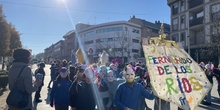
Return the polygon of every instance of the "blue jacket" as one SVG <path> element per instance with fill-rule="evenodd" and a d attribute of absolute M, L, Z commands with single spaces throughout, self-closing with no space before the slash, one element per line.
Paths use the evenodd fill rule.
<path fill-rule="evenodd" d="M 53 85 L 50 95 L 50 99 L 51 103 L 53 101 L 55 101 L 55 104 L 60 105 L 60 104 L 64 105 L 62 104 L 68 104 L 69 106 L 70 102 L 70 98 L 69 89 L 71 85 L 71 81 L 70 80 L 62 79 L 58 79 L 60 80 L 56 80 Z"/>
<path fill-rule="evenodd" d="M 117 90 L 116 91 L 114 102 L 118 109 L 119 110 L 124 110 L 125 107 L 132 108 L 130 109 L 136 110 L 140 110 L 142 105 L 142 101 L 144 100 L 140 100 L 144 97 L 148 99 L 153 100 L 155 96 L 154 95 L 152 92 L 148 92 L 141 84 L 134 82 L 134 86 L 133 88 L 129 87 L 129 85 L 125 82 L 119 85 Z"/>

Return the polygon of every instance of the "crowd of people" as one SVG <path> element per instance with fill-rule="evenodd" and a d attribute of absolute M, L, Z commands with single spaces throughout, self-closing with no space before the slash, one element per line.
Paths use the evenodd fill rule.
<path fill-rule="evenodd" d="M 148 100 L 153 100 L 155 96 L 154 95 L 150 88 L 149 78 L 147 74 L 146 67 L 139 62 L 135 64 L 131 63 L 124 65 L 124 69 L 122 65 L 120 65 L 111 63 L 110 65 L 100 65 L 96 64 L 88 65 L 78 63 L 74 64 L 65 60 L 60 61 L 58 60 L 52 62 L 50 67 L 51 73 L 51 80 L 48 85 L 49 90 L 51 88 L 50 98 L 50 106 L 53 107 L 54 105 L 56 110 L 68 110 L 69 105 L 72 110 L 93 110 L 97 109 L 104 110 L 144 110 L 145 108 L 150 109 L 145 102 L 145 98 L 150 99 Z M 54 86 L 51 87 L 51 83 L 52 81 Z M 38 101 L 38 99 L 34 101 Z"/>
<path fill-rule="evenodd" d="M 215 77 L 218 82 L 217 93 L 218 91 L 219 97 L 220 95 L 220 63 L 216 68 L 214 65 L 210 60 L 206 65 L 204 62 L 200 62 L 200 64 L 199 64 L 202 69 L 203 69 L 207 77 L 207 78 L 212 85 L 213 85 L 213 77 Z M 209 92 L 207 94 L 202 102 L 202 104 L 209 105 L 211 105 L 211 95 L 212 87 Z"/>
<path fill-rule="evenodd" d="M 133 63 L 131 62 L 124 65 L 121 65 L 116 62 L 108 64 L 103 65 L 97 64 L 86 65 L 84 64 L 68 62 L 65 58 L 63 61 L 58 60 L 51 62 L 50 73 L 51 79 L 47 86 L 48 89 L 51 89 L 50 96 L 50 106 L 55 108 L 55 110 L 69 110 L 70 107 L 73 110 L 93 110 L 97 109 L 102 110 L 152 110 L 147 105 L 144 99 L 154 100 L 155 98 L 154 110 L 170 110 L 170 103 L 156 97 L 154 95 L 151 89 L 150 80 L 147 70 L 146 66 L 140 62 Z M 37 68 L 34 73 L 31 72 L 31 68 L 28 66 L 30 62 L 30 52 L 25 49 L 16 49 L 13 54 L 14 60 L 9 70 L 9 89 L 13 89 L 12 88 L 18 75 L 17 71 L 23 70 L 20 77 L 21 79 L 17 81 L 19 89 L 25 91 L 29 94 L 29 100 L 28 105 L 24 108 L 22 110 L 32 110 L 32 99 L 31 94 L 35 92 L 34 102 L 38 103 L 41 102 L 41 94 L 40 96 L 42 86 L 44 86 L 44 79 L 45 73 L 44 69 L 45 65 L 43 62 L 39 63 Z M 218 81 L 218 92 L 220 96 L 220 87 L 219 83 L 220 77 L 220 64 L 216 69 L 210 61 L 208 64 L 204 64 L 202 61 L 199 65 L 204 71 L 207 76 L 208 80 L 212 83 L 215 76 Z M 211 89 L 202 102 L 202 104 L 209 105 L 211 104 Z M 21 110 L 20 108 L 17 108 L 9 105 L 9 110 Z M 35 81 L 32 79 L 33 75 L 37 78 Z M 161 104 L 160 106 L 158 105 L 159 99 Z M 39 76 L 43 76 L 39 79 Z"/>

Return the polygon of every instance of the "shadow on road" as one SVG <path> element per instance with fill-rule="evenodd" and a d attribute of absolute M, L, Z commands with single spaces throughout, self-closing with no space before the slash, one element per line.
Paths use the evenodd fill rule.
<path fill-rule="evenodd" d="M 206 105 L 200 104 L 199 107 L 202 108 L 209 110 L 219 110 L 220 108 L 220 104 L 219 106 L 220 100 L 218 97 L 216 97 L 212 96 L 212 104 L 210 105 Z"/>

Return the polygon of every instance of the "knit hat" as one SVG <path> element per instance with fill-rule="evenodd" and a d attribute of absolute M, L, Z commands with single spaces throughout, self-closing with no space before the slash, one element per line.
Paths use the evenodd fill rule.
<path fill-rule="evenodd" d="M 20 48 L 21 49 L 18 49 L 14 50 L 13 54 L 13 58 L 16 60 L 25 58 L 29 58 L 31 56 L 31 52 L 29 50 Z"/>

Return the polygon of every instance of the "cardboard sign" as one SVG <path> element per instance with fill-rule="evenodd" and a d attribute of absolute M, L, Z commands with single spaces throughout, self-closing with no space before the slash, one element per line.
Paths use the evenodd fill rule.
<path fill-rule="evenodd" d="M 211 88 L 212 86 L 208 80 L 204 72 L 196 62 L 186 53 L 184 49 L 180 49 L 174 41 L 170 41 L 170 42 L 164 40 L 163 42 L 158 41 L 158 39 L 154 41 L 149 39 L 147 40 L 145 39 L 143 44 L 143 48 L 146 60 L 146 63 L 151 81 L 151 84 L 153 88 L 155 95 L 164 100 L 176 104 L 185 110 L 191 110 L 195 109 L 202 100 L 207 93 Z"/>

